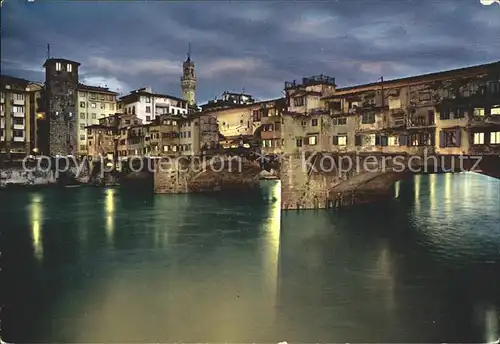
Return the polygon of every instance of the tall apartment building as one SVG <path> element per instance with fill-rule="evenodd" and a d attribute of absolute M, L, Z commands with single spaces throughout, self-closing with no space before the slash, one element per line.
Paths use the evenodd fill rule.
<path fill-rule="evenodd" d="M 177 116 L 188 115 L 188 101 L 173 96 L 155 93 L 150 86 L 133 91 L 129 94 L 120 98 L 118 105 L 119 111 L 128 114 L 135 115 L 145 123 L 145 124 L 153 122 L 159 116 L 166 114 Z"/>
<path fill-rule="evenodd" d="M 47 104 L 46 108 L 46 112 L 48 120 L 49 154 L 54 155 L 76 155 L 78 150 L 77 123 L 78 79 L 79 81 L 78 70 L 80 63 L 66 59 L 54 58 L 50 58 L 45 61 L 44 65 L 46 77 L 45 83 Z"/>
<path fill-rule="evenodd" d="M 109 88 L 92 86 L 82 84 L 78 84 L 78 114 L 77 118 L 78 152 L 79 155 L 88 155 L 87 138 L 87 132 L 86 127 L 95 124 L 99 124 L 100 119 L 108 117 L 115 114 L 117 111 L 117 98 L 118 93 L 109 90 Z"/>
<path fill-rule="evenodd" d="M 21 160 L 27 155 L 31 154 L 32 150 L 36 147 L 33 141 L 33 133 L 31 129 L 35 115 L 34 97 L 34 93 L 42 87 L 27 80 L 4 75 L 0 77 L 0 154 L 3 158 L 15 160 Z"/>

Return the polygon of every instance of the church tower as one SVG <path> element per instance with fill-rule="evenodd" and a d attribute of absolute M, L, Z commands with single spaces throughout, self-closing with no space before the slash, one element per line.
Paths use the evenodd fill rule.
<path fill-rule="evenodd" d="M 183 75 L 181 78 L 181 87 L 183 94 L 183 98 L 187 101 L 189 105 L 195 105 L 195 96 L 196 82 L 195 69 L 195 65 L 190 56 L 191 54 L 191 45 L 189 44 L 188 52 L 186 61 L 183 64 Z"/>

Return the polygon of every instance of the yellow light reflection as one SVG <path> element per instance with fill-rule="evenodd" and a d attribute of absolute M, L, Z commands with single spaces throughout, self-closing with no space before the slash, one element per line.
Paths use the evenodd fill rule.
<path fill-rule="evenodd" d="M 445 213 L 448 217 L 449 216 L 452 210 L 451 205 L 452 207 L 452 184 L 453 174 L 451 173 L 446 173 L 444 176 L 445 181 L 444 186 L 444 203 Z"/>
<path fill-rule="evenodd" d="M 269 197 L 273 199 L 273 203 L 269 204 L 268 220 L 263 223 L 263 228 L 266 233 L 264 240 L 264 260 L 266 284 L 270 287 L 268 290 L 272 290 L 272 300 L 269 301 L 274 305 L 276 304 L 276 300 L 278 284 L 278 271 L 279 253 L 280 241 L 281 219 L 281 181 L 269 181 L 264 184 L 269 187 Z"/>
<path fill-rule="evenodd" d="M 417 211 L 420 211 L 420 201 L 421 185 L 422 175 L 418 174 L 414 176 L 414 194 L 415 206 Z"/>
<path fill-rule="evenodd" d="M 115 190 L 113 189 L 107 189 L 106 192 L 105 202 L 106 222 L 106 235 L 108 242 L 112 243 L 113 241 L 113 237 L 115 226 L 115 217 L 114 219 L 115 213 L 115 196 L 114 198 Z"/>
<path fill-rule="evenodd" d="M 43 258 L 42 227 L 43 215 L 43 208 L 42 204 L 43 200 L 42 195 L 38 194 L 33 194 L 31 199 L 30 212 L 30 218 L 32 233 L 32 239 L 35 258 L 41 261 Z"/>
<path fill-rule="evenodd" d="M 379 255 L 376 261 L 376 272 L 377 270 L 376 278 L 378 281 L 380 286 L 380 290 L 385 294 L 384 297 L 386 301 L 386 306 L 388 310 L 394 309 L 396 304 L 395 299 L 395 285 L 394 270 L 393 265 L 390 254 L 390 248 L 388 243 L 385 239 L 381 244 Z M 393 314 L 390 312 L 386 314 Z"/>
<path fill-rule="evenodd" d="M 394 185 L 394 194 L 395 192 L 394 196 L 395 198 L 399 198 L 401 185 L 401 181 L 397 181 Z"/>
<path fill-rule="evenodd" d="M 428 178 L 429 178 L 429 208 L 430 206 L 429 216 L 434 217 L 436 214 L 436 201 L 437 193 L 436 195 L 437 187 L 437 181 L 438 175 L 436 174 L 430 174 Z"/>
<path fill-rule="evenodd" d="M 493 307 L 492 307 L 486 311 L 485 316 L 485 338 L 487 343 L 492 343 L 496 341 L 500 338 L 499 323 L 499 315 L 495 308 Z"/>

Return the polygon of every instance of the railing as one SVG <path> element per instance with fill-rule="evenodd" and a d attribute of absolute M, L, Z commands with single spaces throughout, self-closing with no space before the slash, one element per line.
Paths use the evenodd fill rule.
<path fill-rule="evenodd" d="M 18 130 L 23 130 L 25 129 L 25 125 L 23 124 L 13 124 L 13 129 Z"/>
<path fill-rule="evenodd" d="M 317 84 L 320 84 L 335 85 L 335 78 L 326 75 L 320 74 L 322 75 L 317 75 L 309 77 L 302 78 L 302 82 L 301 83 L 296 81 L 297 80 L 289 81 L 285 82 L 285 89 L 288 89 L 293 88 L 299 86 L 305 86 Z"/>
<path fill-rule="evenodd" d="M 12 99 L 12 104 L 15 105 L 23 105 L 25 104 L 25 100 L 23 98 L 22 100 L 16 99 Z"/>
<path fill-rule="evenodd" d="M 25 117 L 25 113 L 23 112 L 15 112 L 13 111 L 12 113 L 13 117 L 23 118 Z"/>
<path fill-rule="evenodd" d="M 424 118 L 416 118 L 414 119 L 409 119 L 408 127 L 426 127 L 435 125 L 435 122 Z"/>
<path fill-rule="evenodd" d="M 15 142 L 23 142 L 25 141 L 25 137 L 14 137 L 13 140 Z"/>

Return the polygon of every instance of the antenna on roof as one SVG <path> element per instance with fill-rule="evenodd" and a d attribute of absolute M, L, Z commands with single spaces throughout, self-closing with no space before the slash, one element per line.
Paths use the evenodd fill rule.
<path fill-rule="evenodd" d="M 50 43 L 48 43 L 47 46 L 47 59 L 50 59 Z"/>

